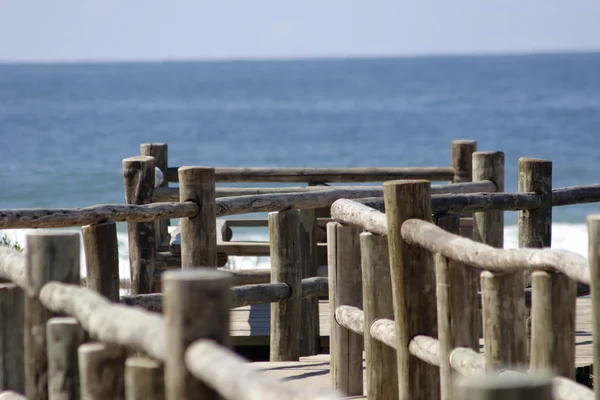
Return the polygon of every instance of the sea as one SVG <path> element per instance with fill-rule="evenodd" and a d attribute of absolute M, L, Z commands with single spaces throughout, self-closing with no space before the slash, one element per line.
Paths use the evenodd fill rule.
<path fill-rule="evenodd" d="M 198 165 L 220 167 L 358 167 L 449 166 L 452 139 L 475 139 L 479 150 L 503 150 L 506 158 L 506 192 L 517 192 L 517 167 L 520 156 L 552 160 L 554 188 L 600 183 L 600 53 L 561 54 L 327 59 L 296 60 L 116 63 L 0 64 L 0 208 L 62 208 L 124 203 L 122 159 L 140 154 L 140 143 L 163 142 L 169 145 L 169 166 Z M 568 249 L 587 257 L 586 215 L 600 212 L 600 203 L 560 207 L 553 210 L 552 248 Z M 129 277 L 127 225 L 119 222 L 118 230 L 121 278 Z M 505 248 L 517 247 L 517 212 L 505 212 Z M 269 267 L 269 258 L 236 257 L 230 262 L 233 268 Z M 267 232 L 263 229 L 235 229 L 233 240 L 266 240 Z M 0 235 L 24 245 L 29 229 L 0 230 Z M 265 218 L 266 214 L 253 214 L 242 218 Z"/>

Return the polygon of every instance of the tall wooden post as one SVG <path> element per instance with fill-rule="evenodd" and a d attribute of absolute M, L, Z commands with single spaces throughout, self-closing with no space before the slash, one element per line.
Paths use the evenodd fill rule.
<path fill-rule="evenodd" d="M 120 297 L 119 292 L 120 279 L 119 272 L 119 261 L 117 231 L 115 222 L 106 222 L 98 224 L 89 225 L 82 227 L 82 234 L 86 259 L 86 286 L 90 289 L 96 291 L 114 302 L 118 301 Z"/>
<path fill-rule="evenodd" d="M 69 317 L 56 317 L 50 319 L 47 324 L 48 368 L 48 387 L 50 400 L 79 400 L 80 394 L 78 356 L 78 347 L 84 342 L 84 332 L 75 318 Z"/>
<path fill-rule="evenodd" d="M 318 264 L 317 253 L 317 219 L 314 209 L 299 210 L 299 216 L 300 220 L 299 227 L 300 231 L 299 244 L 299 254 L 302 272 L 301 279 L 307 278 L 316 277 Z M 316 296 L 302 299 L 300 330 L 300 356 L 307 356 L 319 354 L 320 347 L 319 299 Z"/>
<path fill-rule="evenodd" d="M 11 390 L 22 394 L 25 390 L 24 363 L 24 291 L 16 285 L 11 283 L 0 283 L 0 391 Z"/>
<path fill-rule="evenodd" d="M 452 140 L 451 155 L 451 164 L 455 171 L 455 175 L 452 183 L 472 182 L 472 154 L 476 151 L 477 145 L 476 141 L 470 140 Z"/>
<path fill-rule="evenodd" d="M 156 243 L 153 222 L 129 222 L 128 227 L 131 285 L 131 294 L 145 294 L 153 292 L 153 278 L 156 260 Z M 155 161 L 153 157 L 140 156 L 123 159 L 123 163 L 126 203 L 139 205 L 151 203 L 154 186 L 154 175 Z"/>
<path fill-rule="evenodd" d="M 125 400 L 124 366 L 126 358 L 126 350 L 116 345 L 97 342 L 82 344 L 78 350 L 78 358 L 81 392 L 81 398 L 84 400 L 103 400 L 108 399 L 121 400 Z"/>
<path fill-rule="evenodd" d="M 421 247 L 408 244 L 403 238 L 401 232 L 402 224 L 409 219 L 416 218 L 431 222 L 432 218 L 431 205 L 431 188 L 429 180 L 411 180 L 409 181 L 390 181 L 385 183 L 383 187 L 386 213 L 388 225 L 388 237 L 392 284 L 394 296 L 394 315 L 397 343 L 397 356 L 399 391 L 399 400 L 437 399 L 440 395 L 440 378 L 438 369 L 417 358 L 410 355 L 408 348 L 410 340 L 416 335 L 424 335 L 437 336 L 436 295 L 435 274 L 432 255 Z"/>
<path fill-rule="evenodd" d="M 52 315 L 50 311 L 45 308 L 38 298 L 40 290 L 47 282 L 54 281 L 73 284 L 80 284 L 80 237 L 78 233 L 47 233 L 41 232 L 28 235 L 26 239 L 27 258 L 26 269 L 26 275 L 31 292 L 26 295 L 25 304 L 25 393 L 27 398 L 33 400 L 48 399 L 48 366 L 46 328 L 46 324 Z"/>
<path fill-rule="evenodd" d="M 155 158 L 155 167 L 159 169 L 162 173 L 164 178 L 163 182 L 158 187 L 168 187 L 168 181 L 167 177 L 168 167 L 168 145 L 165 143 L 146 143 L 140 145 L 140 151 L 142 156 L 149 156 Z M 154 221 L 156 246 L 159 248 L 164 244 L 162 243 L 168 244 L 168 242 L 164 242 L 169 238 L 168 227 L 170 222 L 169 219 Z"/>
<path fill-rule="evenodd" d="M 593 338 L 592 342 L 593 356 L 593 365 L 600 366 L 600 214 L 596 214 L 587 216 L 588 234 L 588 257 L 590 266 L 592 317 L 592 330 Z M 600 382 L 600 368 L 593 368 L 593 382 Z M 600 390 L 596 389 L 594 395 L 595 400 L 600 400 Z"/>
<path fill-rule="evenodd" d="M 125 367 L 125 384 L 126 400 L 163 400 L 165 397 L 164 382 L 164 371 L 162 365 L 152 359 L 144 357 L 130 357 L 126 360 Z"/>

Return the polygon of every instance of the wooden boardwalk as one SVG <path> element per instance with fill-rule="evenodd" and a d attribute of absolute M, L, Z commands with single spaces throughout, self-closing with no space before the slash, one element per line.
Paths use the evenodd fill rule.
<path fill-rule="evenodd" d="M 329 355 L 325 354 L 303 358 L 298 362 L 257 362 L 252 364 L 270 374 L 292 382 L 298 381 L 302 384 L 319 385 L 330 388 L 331 380 L 329 373 Z M 262 304 L 234 309 L 231 314 L 231 329 L 234 345 L 269 345 L 270 304 Z M 593 360 L 592 349 L 591 304 L 591 299 L 587 297 L 577 299 L 576 328 L 576 368 L 585 367 L 591 365 Z M 320 301 L 321 345 L 328 346 L 329 336 L 329 305 L 327 300 Z"/>

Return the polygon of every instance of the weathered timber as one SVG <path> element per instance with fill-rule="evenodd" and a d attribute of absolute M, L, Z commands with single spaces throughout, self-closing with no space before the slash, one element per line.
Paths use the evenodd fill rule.
<path fill-rule="evenodd" d="M 393 181 L 384 183 L 384 194 L 388 227 L 388 237 L 392 286 L 394 297 L 394 318 L 396 325 L 398 380 L 399 388 L 399 399 L 404 400 L 430 399 L 439 398 L 440 379 L 438 370 L 418 359 L 410 356 L 408 346 L 410 339 L 416 335 L 436 335 L 437 329 L 435 290 L 435 274 L 432 255 L 422 247 L 413 245 L 404 239 L 401 231 L 404 221 L 411 218 L 418 218 L 431 222 L 431 193 L 429 181 Z"/>
<path fill-rule="evenodd" d="M 589 269 L 591 277 L 592 313 L 593 350 L 594 365 L 600 366 L 600 274 L 600 214 L 587 216 L 588 238 L 588 249 Z M 600 368 L 593 368 L 594 382 L 600 382 Z M 595 390 L 595 400 L 600 400 L 600 390 Z"/>
<path fill-rule="evenodd" d="M 140 152 L 142 156 L 149 156 L 155 158 L 155 167 L 161 171 L 164 177 L 166 177 L 168 168 L 168 145 L 165 143 L 146 143 L 140 145 Z M 168 233 L 169 219 L 161 220 L 154 221 L 155 233 L 155 241 L 159 247 L 168 237 Z M 166 178 L 157 186 L 155 181 L 154 190 L 158 188 L 168 188 L 168 181 Z M 179 201 L 178 197 L 171 201 Z"/>
<path fill-rule="evenodd" d="M 234 308 L 255 304 L 274 303 L 286 300 L 290 298 L 291 292 L 290 286 L 285 283 L 280 282 L 278 283 L 272 283 L 240 286 L 232 288 L 233 295 L 232 306 Z"/>
<path fill-rule="evenodd" d="M 454 169 L 450 167 L 381 167 L 377 168 L 215 168 L 216 182 L 316 182 L 320 183 L 333 182 L 380 182 L 398 179 L 426 179 L 434 181 L 451 181 L 454 176 Z M 167 179 L 171 182 L 177 182 L 179 178 L 176 173 L 177 167 L 169 167 L 167 175 Z"/>
<path fill-rule="evenodd" d="M 165 397 L 164 382 L 164 375 L 163 366 L 159 363 L 147 357 L 128 357 L 125 363 L 125 395 L 126 400 L 163 400 Z"/>
<path fill-rule="evenodd" d="M 225 272 L 204 268 L 197 268 L 179 271 L 169 271 L 164 274 L 162 285 L 165 293 L 164 306 L 166 337 L 165 379 L 166 399 L 171 400 L 179 399 L 184 400 L 201 399 L 205 400 L 218 399 L 218 395 L 209 385 L 194 378 L 187 369 L 184 360 L 186 350 L 196 339 L 209 338 L 215 340 L 222 346 L 230 347 L 229 311 L 231 307 L 231 297 L 230 290 L 232 279 L 231 275 Z"/>
<path fill-rule="evenodd" d="M 180 197 L 181 202 L 190 201 L 198 205 L 198 214 L 181 220 L 181 244 L 182 268 L 203 267 L 215 267 L 217 260 L 215 191 L 215 173 L 213 168 L 195 167 L 183 167 L 179 169 Z"/>
<path fill-rule="evenodd" d="M 365 232 L 360 234 L 361 257 L 363 292 L 364 328 L 364 340 L 366 371 L 366 397 L 372 400 L 393 400 L 398 398 L 397 370 L 395 353 L 385 348 L 384 344 L 374 338 L 370 332 L 370 328 L 374 322 L 383 318 L 393 318 L 393 303 L 387 237 Z"/>
<path fill-rule="evenodd" d="M 318 262 L 318 257 L 317 236 L 318 230 L 316 213 L 316 209 L 299 210 L 299 227 L 298 250 L 300 259 L 301 275 L 301 279 L 303 279 L 317 276 Z M 319 299 L 314 297 L 308 297 L 302 296 L 301 304 L 300 325 L 300 356 L 309 356 L 318 354 L 320 349 L 319 320 Z"/>
<path fill-rule="evenodd" d="M 312 277 L 302 279 L 302 295 L 304 298 L 309 297 L 324 296 L 328 295 L 328 277 Z"/>
<path fill-rule="evenodd" d="M 211 340 L 198 340 L 191 345 L 186 352 L 185 361 L 190 372 L 197 378 L 209 383 L 215 389 L 226 399 L 249 400 L 272 400 L 289 399 L 308 400 L 312 399 L 327 400 L 341 400 L 341 394 L 317 386 L 307 385 L 295 385 L 268 375 L 254 367 L 236 354 L 220 346 Z M 216 364 L 220 368 L 215 368 Z"/>
<path fill-rule="evenodd" d="M 327 225 L 329 297 L 330 307 L 332 311 L 343 305 L 358 307 L 362 306 L 362 275 L 360 271 L 360 246 L 359 239 L 360 229 L 354 226 L 332 222 Z M 363 337 L 337 323 L 334 312 L 330 312 L 330 336 L 331 372 L 333 387 L 350 396 L 363 394 Z"/>
<path fill-rule="evenodd" d="M 370 331 L 371 336 L 377 340 L 381 342 L 387 346 L 393 349 L 397 349 L 397 341 L 396 337 L 395 322 L 391 319 L 383 318 L 377 320 L 371 324 Z"/>
<path fill-rule="evenodd" d="M 125 399 L 124 368 L 126 357 L 126 353 L 124 349 L 114 344 L 96 343 L 88 343 L 80 346 L 78 350 L 78 357 L 81 392 L 81 398 L 87 400 L 103 400 L 110 399 L 121 400 Z"/>
<path fill-rule="evenodd" d="M 590 273 L 586 258 L 572 251 L 553 249 L 499 249 L 453 234 L 449 233 L 434 225 L 418 219 L 412 219 L 405 222 L 402 226 L 402 236 L 407 242 L 418 245 L 433 253 L 438 252 L 449 258 L 471 266 L 497 272 L 508 272 L 512 273 L 526 269 L 552 271 L 560 271 L 572 279 L 590 285 Z"/>
<path fill-rule="evenodd" d="M 0 246 L 0 277 L 1 277 L 14 283 L 21 288 L 24 289 L 28 287 L 24 262 L 24 254 L 13 248 L 6 246 Z"/>
<path fill-rule="evenodd" d="M 337 307 L 335 311 L 335 318 L 337 323 L 342 326 L 360 335 L 364 335 L 364 312 L 360 308 L 349 306 L 343 305 Z"/>
<path fill-rule="evenodd" d="M 454 176 L 452 180 L 455 183 L 468 182 L 472 182 L 472 155 L 476 150 L 477 146 L 477 142 L 473 140 L 453 140 L 451 146 L 451 165 L 455 172 Z"/>
<path fill-rule="evenodd" d="M 575 186 L 557 189 L 553 190 L 552 195 L 552 203 L 553 207 L 575 204 L 582 204 L 600 201 L 600 184 L 593 184 L 591 185 Z"/>
<path fill-rule="evenodd" d="M 82 235 L 86 260 L 86 283 L 87 287 L 98 292 L 112 301 L 117 301 L 119 297 L 119 262 L 118 245 L 116 223 L 112 222 L 107 222 L 99 224 L 89 225 L 82 227 Z M 132 279 L 152 280 L 152 275 L 134 275 Z M 150 287 L 149 283 L 132 282 L 134 287 Z"/>
<path fill-rule="evenodd" d="M 24 374 L 24 291 L 16 285 L 11 283 L 0 283 L 0 390 L 12 390 L 21 393 L 25 391 Z M 24 272 L 24 263 L 20 262 L 14 266 L 20 266 Z M 0 265 L 2 262 L 2 255 L 0 252 Z"/>
<path fill-rule="evenodd" d="M 25 299 L 25 393 L 28 399 L 48 399 L 48 361 L 46 335 L 46 323 L 51 318 L 51 313 L 38 298 L 41 289 L 47 282 L 54 281 L 79 284 L 80 271 L 80 239 L 78 233 L 34 233 L 28 235 L 26 239 L 27 258 L 26 269 L 27 280 L 29 290 Z"/>
<path fill-rule="evenodd" d="M 50 319 L 47 324 L 48 370 L 48 391 L 50 400 L 78 400 L 80 393 L 78 355 L 78 348 L 84 341 L 84 332 L 81 328 L 76 319 L 71 317 L 56 317 Z"/>
<path fill-rule="evenodd" d="M 288 286 L 292 295 L 284 301 L 271 304 L 270 360 L 271 362 L 278 361 L 297 361 L 300 356 L 300 320 L 302 301 L 301 284 L 302 274 L 299 249 L 300 231 L 300 216 L 298 210 L 290 210 L 268 214 L 271 253 L 271 283 L 283 282 Z"/>
<path fill-rule="evenodd" d="M 131 292 L 134 294 L 153 293 L 153 278 L 157 245 L 155 238 L 154 226 L 153 222 L 134 222 L 128 221 L 128 235 L 131 287 Z M 145 205 L 151 203 L 152 193 L 154 188 L 155 166 L 155 161 L 153 157 L 140 156 L 124 159 L 122 162 L 124 174 L 125 198 L 128 204 Z"/>
<path fill-rule="evenodd" d="M 385 235 L 387 234 L 387 220 L 385 214 L 368 206 L 352 200 L 345 199 L 341 199 L 334 202 L 331 207 L 331 212 L 332 218 L 341 223 L 357 225 L 365 229 L 370 232 Z"/>
<path fill-rule="evenodd" d="M 552 380 L 548 377 L 527 375 L 497 376 L 483 376 L 476 379 L 462 379 L 458 381 L 455 396 L 456 400 L 494 400 L 508 398 L 512 400 L 546 400 L 552 398 Z"/>
<path fill-rule="evenodd" d="M 27 397 L 24 396 L 17 392 L 8 390 L 10 391 L 4 391 L 0 393 L 0 400 L 27 400 Z"/>

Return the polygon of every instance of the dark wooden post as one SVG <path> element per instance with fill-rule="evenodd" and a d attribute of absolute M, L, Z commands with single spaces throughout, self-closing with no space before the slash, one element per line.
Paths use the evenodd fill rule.
<path fill-rule="evenodd" d="M 45 308 L 38 298 L 41 288 L 50 281 L 55 281 L 73 284 L 80 284 L 80 237 L 78 233 L 41 233 L 28 234 L 26 241 L 27 257 L 26 274 L 31 293 L 26 294 L 25 303 L 25 393 L 27 398 L 33 400 L 48 399 L 48 364 L 46 334 L 46 324 L 52 315 L 50 311 Z"/>
<path fill-rule="evenodd" d="M 227 272 L 205 268 L 177 271 L 168 271 L 163 274 L 162 285 L 164 289 L 164 306 L 165 322 L 167 329 L 167 356 L 165 360 L 165 387 L 167 400 L 215 400 L 219 398 L 218 394 L 206 385 L 195 378 L 188 372 L 184 360 L 185 352 L 190 344 L 200 338 L 209 338 L 226 347 L 230 347 L 230 335 L 229 322 L 232 299 L 230 288 L 234 278 Z"/>
<path fill-rule="evenodd" d="M 131 289 L 132 294 L 145 294 L 153 292 L 153 277 L 156 260 L 156 245 L 153 222 L 128 222 L 128 228 L 130 261 Z M 151 202 L 154 185 L 154 173 L 155 161 L 153 157 L 139 156 L 128 158 L 123 160 L 124 179 L 126 199 L 127 204 L 134 204 L 138 205 L 147 204 Z"/>
<path fill-rule="evenodd" d="M 199 213 L 194 218 L 181 218 L 181 250 L 182 268 L 203 267 L 217 267 L 216 221 L 215 174 L 214 168 L 202 167 L 180 167 L 179 171 L 180 202 L 190 201 L 199 205 Z"/>
<path fill-rule="evenodd" d="M 593 358 L 593 365 L 600 366 L 600 214 L 596 214 L 587 216 L 588 236 L 588 256 L 590 268 L 592 316 L 592 330 L 593 336 L 592 340 Z M 600 382 L 600 368 L 593 368 L 593 382 Z M 595 400 L 600 400 L 600 389 L 594 391 Z"/>
<path fill-rule="evenodd" d="M 476 141 L 470 140 L 452 140 L 451 157 L 451 164 L 455 171 L 455 175 L 452 183 L 472 182 L 472 154 L 476 151 L 477 145 Z"/>
<path fill-rule="evenodd" d="M 48 369 L 48 387 L 50 400 L 78 400 L 80 395 L 78 356 L 78 348 L 84 341 L 84 332 L 75 318 L 67 317 L 56 317 L 50 319 L 47 324 Z"/>
<path fill-rule="evenodd" d="M 126 353 L 124 349 L 116 345 L 95 342 L 81 345 L 78 350 L 78 357 L 81 393 L 81 398 L 85 400 L 103 400 L 110 399 L 121 400 L 125 399 L 124 370 L 124 366 L 126 358 Z"/>
<path fill-rule="evenodd" d="M 125 384 L 126 400 L 163 400 L 165 397 L 164 380 L 164 371 L 162 365 L 152 359 L 145 357 L 130 357 L 126 360 L 125 369 Z"/>
<path fill-rule="evenodd" d="M 162 173 L 164 178 L 159 187 L 168 187 L 167 170 L 168 172 L 168 147 L 166 143 L 146 143 L 140 145 L 140 151 L 142 156 L 149 156 L 155 158 L 155 167 L 159 169 Z M 159 248 L 164 244 L 168 245 L 168 237 L 169 239 L 168 227 L 170 223 L 169 218 L 164 220 L 159 220 L 154 222 L 155 230 L 156 247 Z"/>
<path fill-rule="evenodd" d="M 394 317 L 396 330 L 399 395 L 400 400 L 437 399 L 440 395 L 440 378 L 438 368 L 410 355 L 408 348 L 410 340 L 416 335 L 427 335 L 435 337 L 437 333 L 436 298 L 435 273 L 432 254 L 420 247 L 408 244 L 401 235 L 402 224 L 409 219 L 416 218 L 431 222 L 432 218 L 431 205 L 431 186 L 429 181 L 421 180 L 411 180 L 407 181 L 388 181 L 383 186 L 386 213 L 388 224 L 388 237 L 392 284 L 394 295 Z"/>
<path fill-rule="evenodd" d="M 302 295 L 301 283 L 302 273 L 302 267 L 299 244 L 300 240 L 300 213 L 297 209 L 288 211 L 274 212 L 268 215 L 271 261 L 271 283 L 282 282 L 288 284 L 291 289 L 291 295 L 289 299 L 271 305 L 270 361 L 297 361 L 300 356 L 300 342 Z"/>
<path fill-rule="evenodd" d="M 86 284 L 87 288 L 96 291 L 114 302 L 118 301 L 120 297 L 119 292 L 120 277 L 119 274 L 119 261 L 117 231 L 115 222 L 106 222 L 98 224 L 89 225 L 82 227 L 82 234 L 86 259 Z"/>
<path fill-rule="evenodd" d="M 338 324 L 334 314 L 338 306 L 347 305 L 357 307 L 362 307 L 362 278 L 360 262 L 361 261 L 359 236 L 361 232 L 360 228 L 350 225 L 343 225 L 336 222 L 327 223 L 329 297 L 330 317 L 330 341 L 331 373 L 334 387 L 349 396 L 363 395 L 363 357 L 364 337 Z"/>
<path fill-rule="evenodd" d="M 317 219 L 314 209 L 299 210 L 299 215 L 300 221 L 299 225 L 300 231 L 299 252 L 302 272 L 301 279 L 308 278 L 317 276 L 318 259 L 317 258 Z M 319 300 L 317 297 L 303 298 L 301 309 L 300 356 L 307 356 L 319 354 L 320 348 Z"/>
<path fill-rule="evenodd" d="M 384 344 L 371 336 L 370 327 L 376 320 L 385 318 L 393 320 L 393 301 L 387 237 L 366 232 L 360 234 L 360 245 L 362 269 L 364 323 L 365 328 L 364 339 L 366 370 L 366 397 L 370 400 L 394 400 L 398 398 L 398 374 L 395 352 Z"/>
<path fill-rule="evenodd" d="M 511 273 L 495 273 L 484 271 L 481 275 L 483 327 L 484 340 L 486 344 L 486 368 L 493 369 L 509 366 L 524 367 L 527 361 L 527 341 L 523 277 L 523 272 Z M 474 212 L 474 240 L 499 248 L 503 248 L 504 226 L 504 215 L 503 211 Z M 490 180 L 496 184 L 498 192 L 504 192 L 504 152 L 476 152 L 473 156 L 473 181 Z"/>
<path fill-rule="evenodd" d="M 0 283 L 0 391 L 11 390 L 20 393 L 25 392 L 24 361 L 24 291 L 16 285 L 11 283 Z"/>

